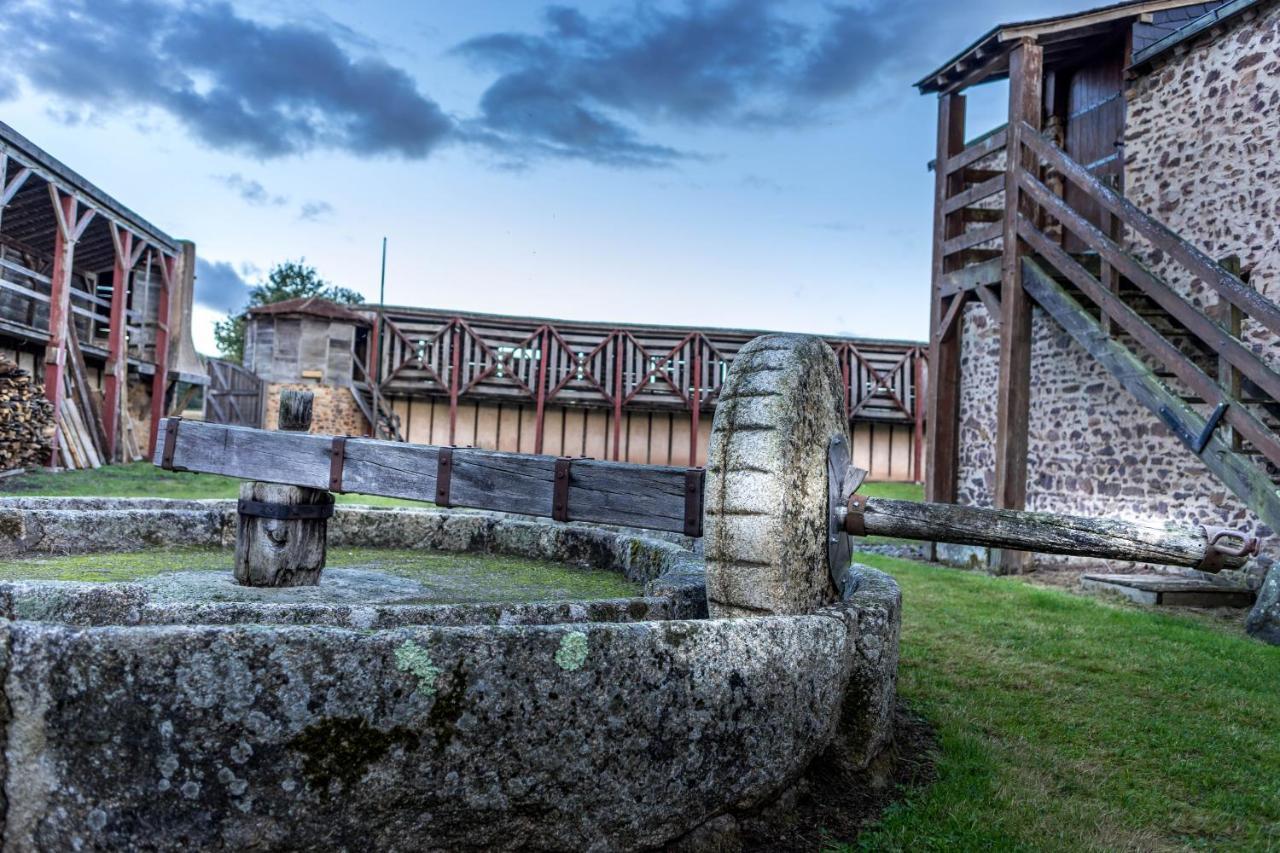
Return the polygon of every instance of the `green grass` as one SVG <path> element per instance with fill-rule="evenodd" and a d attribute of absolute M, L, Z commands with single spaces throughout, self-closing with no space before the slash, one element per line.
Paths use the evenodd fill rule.
<path fill-rule="evenodd" d="M 865 494 L 871 497 L 900 500 L 923 501 L 923 485 L 914 483 L 888 482 L 866 482 L 859 490 L 860 494 Z"/>
<path fill-rule="evenodd" d="M 0 495 L 24 496 L 145 497 L 183 499 L 234 499 L 238 497 L 240 480 L 217 475 L 165 471 L 147 462 L 107 466 L 98 469 L 54 472 L 39 470 L 0 480 Z M 337 496 L 338 503 L 384 506 L 423 507 L 432 505 L 419 502 L 376 496 L 343 494 Z"/>
<path fill-rule="evenodd" d="M 641 595 L 641 587 L 626 580 L 621 574 L 606 570 L 583 569 L 552 562 L 508 556 L 361 548 L 330 548 L 327 555 L 326 568 L 356 568 L 379 571 L 420 581 L 433 591 L 432 602 L 451 603 L 470 601 L 536 601 L 578 599 L 593 600 Z M 48 557 L 17 560 L 0 560 L 0 580 L 65 580 L 111 582 L 137 580 L 171 571 L 224 570 L 230 575 L 233 565 L 233 553 L 230 549 L 196 548 L 188 549 L 153 549 L 140 552 Z"/>
<path fill-rule="evenodd" d="M 941 747 L 936 784 L 913 791 L 847 850 L 1095 850 L 1142 849 L 1280 850 L 1280 648 L 1266 646 L 1209 620 L 1154 612 L 1023 583 L 865 554 L 858 559 L 892 573 L 902 586 L 904 603 L 900 695 L 937 727 Z"/>

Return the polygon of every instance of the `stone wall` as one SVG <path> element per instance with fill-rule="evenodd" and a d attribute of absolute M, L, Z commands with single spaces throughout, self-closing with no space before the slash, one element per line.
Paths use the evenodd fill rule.
<path fill-rule="evenodd" d="M 1280 301 L 1280 10 L 1279 6 L 1153 71 L 1131 85 L 1126 140 L 1126 193 L 1131 200 L 1215 258 L 1238 256 L 1253 285 L 1273 300 Z M 1164 519 L 1185 524 L 1224 524 L 1270 537 L 1270 531 L 1148 411 L 1038 308 L 1033 315 L 1032 382 L 1029 424 L 1028 509 L 1136 519 Z M 958 481 L 958 501 L 986 507 L 994 498 L 995 422 L 998 374 L 998 330 L 981 305 L 970 305 L 963 318 Z M 1174 287 L 1210 312 L 1218 299 L 1160 254 L 1134 240 L 1130 246 Z M 1273 338 L 1245 328 L 1259 351 L 1280 361 Z M 1037 557 L 1038 563 L 1085 563 L 1065 558 Z M 1264 538 L 1264 553 L 1277 554 L 1273 539 Z M 971 555 L 962 549 L 955 556 L 965 561 Z"/>
<path fill-rule="evenodd" d="M 316 434 L 363 436 L 368 433 L 368 422 L 358 407 L 350 389 L 345 386 L 335 386 L 304 383 L 265 383 L 264 388 L 265 399 L 263 428 L 276 429 L 281 391 L 286 390 L 310 391 L 314 394 L 312 426 L 310 432 Z"/>

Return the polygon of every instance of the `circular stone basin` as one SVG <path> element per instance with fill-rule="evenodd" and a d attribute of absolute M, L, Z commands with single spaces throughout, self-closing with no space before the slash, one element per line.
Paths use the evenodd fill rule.
<path fill-rule="evenodd" d="M 899 594 L 891 578 L 865 568 L 849 601 L 803 616 L 708 620 L 702 563 L 687 539 L 473 512 L 342 508 L 330 523 L 331 564 L 318 588 L 244 591 L 217 571 L 155 572 L 136 580 L 104 582 L 19 579 L 13 561 L 0 568 L 0 672 L 4 676 L 2 785 L 8 802 L 2 838 L 6 849 L 196 848 L 424 850 L 469 848 L 636 849 L 663 847 L 775 800 L 839 733 L 841 751 L 866 767 L 887 744 L 896 670 Z M 136 551 L 140 544 L 161 548 L 227 548 L 235 537 L 233 502 L 74 499 L 0 499 L 0 559 L 31 561 L 32 576 L 69 564 L 55 555 Z M 611 598 L 565 589 L 575 600 L 465 601 L 400 565 L 342 565 L 342 550 L 375 546 L 416 551 L 423 562 L 472 559 L 591 579 Z M 224 557 L 205 549 L 172 556 L 194 562 Z M 98 559 L 100 568 L 128 556 Z"/>

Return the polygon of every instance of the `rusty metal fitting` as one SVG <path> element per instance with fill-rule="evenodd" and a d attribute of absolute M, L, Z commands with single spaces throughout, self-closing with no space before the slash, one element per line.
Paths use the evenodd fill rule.
<path fill-rule="evenodd" d="M 868 500 L 867 496 L 856 493 L 851 493 L 848 498 L 845 509 L 843 524 L 844 531 L 850 535 L 862 537 L 867 535 L 865 527 L 865 510 Z"/>
<path fill-rule="evenodd" d="M 1200 571 L 1218 573 L 1224 568 L 1226 558 L 1256 556 L 1259 552 L 1259 540 L 1255 537 L 1224 527 L 1202 525 L 1201 528 L 1206 540 L 1204 557 L 1196 567 Z M 1227 540 L 1236 540 L 1235 544 Z"/>

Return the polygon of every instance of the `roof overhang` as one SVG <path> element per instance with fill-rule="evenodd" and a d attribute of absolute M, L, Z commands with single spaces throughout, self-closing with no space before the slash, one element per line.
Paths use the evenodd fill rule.
<path fill-rule="evenodd" d="M 1201 0 L 1130 0 L 1080 13 L 996 26 L 963 51 L 915 84 L 922 94 L 957 92 L 974 85 L 1005 79 L 1008 75 L 1009 55 L 1017 44 L 1025 40 L 1034 40 L 1045 49 L 1045 68 L 1052 68 L 1058 60 L 1069 54 L 1074 54 L 1100 37 L 1117 31 L 1119 26 L 1128 24 L 1159 11 L 1193 5 Z"/>

